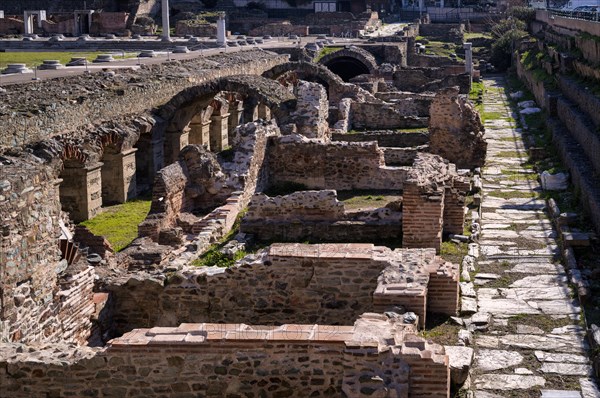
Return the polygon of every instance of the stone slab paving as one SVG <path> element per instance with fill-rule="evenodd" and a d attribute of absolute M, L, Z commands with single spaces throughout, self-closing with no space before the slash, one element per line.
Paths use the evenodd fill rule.
<path fill-rule="evenodd" d="M 516 129 L 503 87 L 503 79 L 485 79 L 484 110 L 490 114 L 501 114 L 501 118 L 485 121 L 488 152 L 486 164 L 482 171 L 483 192 L 481 221 L 482 231 L 477 265 L 478 271 L 472 283 L 460 285 L 463 296 L 463 307 L 468 313 L 485 314 L 490 321 L 486 327 L 481 327 L 481 322 L 470 330 L 473 334 L 474 361 L 471 371 L 471 388 L 476 398 L 522 397 L 567 398 L 600 398 L 588 356 L 589 347 L 585 339 L 585 329 L 579 325 L 581 308 L 573 294 L 559 256 L 560 248 L 556 241 L 557 235 L 546 213 L 546 202 L 535 197 L 541 189 L 535 174 L 526 164 L 527 156 L 520 131 Z"/>

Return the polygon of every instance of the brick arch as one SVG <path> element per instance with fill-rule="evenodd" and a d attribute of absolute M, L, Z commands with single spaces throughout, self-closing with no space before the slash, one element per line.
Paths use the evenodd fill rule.
<path fill-rule="evenodd" d="M 61 169 L 64 168 L 64 163 L 70 160 L 74 160 L 78 162 L 83 166 L 90 160 L 90 156 L 84 152 L 80 146 L 69 143 L 66 143 L 63 148 L 60 154 L 60 158 L 62 162 Z"/>
<path fill-rule="evenodd" d="M 319 63 L 325 66 L 333 72 L 340 76 L 343 80 L 347 81 L 348 77 L 342 75 L 335 70 L 346 65 L 349 69 L 351 67 L 359 70 L 360 74 L 366 73 L 373 74 L 378 70 L 378 65 L 373 55 L 367 51 L 357 47 L 352 46 L 326 55 L 318 61 Z"/>
<path fill-rule="evenodd" d="M 174 120 L 174 116 L 183 114 L 179 110 L 195 106 L 199 108 L 209 105 L 216 95 L 222 92 L 236 93 L 256 103 L 262 103 L 272 109 L 273 114 L 279 123 L 284 122 L 296 105 L 296 97 L 288 90 L 276 82 L 265 77 L 244 75 L 236 75 L 224 78 L 212 80 L 202 84 L 185 89 L 177 94 L 157 111 L 158 115 L 170 125 L 174 123 L 179 127 L 187 125 L 195 113 L 191 112 L 184 112 L 183 120 Z"/>
<path fill-rule="evenodd" d="M 277 65 L 271 69 L 263 73 L 262 76 L 271 79 L 277 79 L 291 72 L 293 72 L 298 79 L 316 82 L 324 85 L 328 89 L 335 89 L 339 90 L 344 83 L 340 77 L 322 65 L 306 62 L 288 62 L 283 64 Z"/>

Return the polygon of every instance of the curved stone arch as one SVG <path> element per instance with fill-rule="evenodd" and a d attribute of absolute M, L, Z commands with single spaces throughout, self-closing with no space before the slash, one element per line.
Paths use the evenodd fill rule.
<path fill-rule="evenodd" d="M 261 103 L 271 108 L 278 122 L 286 119 L 289 112 L 295 108 L 296 102 L 294 95 L 275 81 L 259 76 L 235 75 L 228 77 L 209 81 L 205 83 L 182 90 L 158 110 L 158 115 L 170 125 L 175 123 L 179 129 L 188 124 L 189 120 L 173 120 L 173 116 L 181 109 L 192 106 L 204 107 L 210 104 L 216 95 L 222 92 L 235 92 L 257 103 Z M 186 112 L 184 119 L 191 118 L 194 112 Z"/>
<path fill-rule="evenodd" d="M 262 76 L 271 79 L 276 79 L 290 72 L 294 72 L 299 79 L 309 81 L 317 82 L 325 86 L 327 90 L 332 89 L 338 90 L 343 86 L 344 82 L 339 76 L 332 72 L 323 65 L 306 62 L 288 62 L 283 64 L 277 65 L 271 69 L 263 73 Z"/>
<path fill-rule="evenodd" d="M 362 74 L 374 74 L 378 69 L 378 65 L 373 55 L 367 51 L 357 47 L 352 46 L 326 55 L 317 62 L 325 66 L 334 73 L 342 78 L 342 80 L 347 81 L 352 77 Z M 343 73 L 343 69 L 351 66 L 355 68 L 357 73 Z"/>

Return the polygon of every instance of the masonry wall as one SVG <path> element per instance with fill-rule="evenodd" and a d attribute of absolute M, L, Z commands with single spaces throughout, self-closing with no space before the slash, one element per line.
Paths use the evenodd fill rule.
<path fill-rule="evenodd" d="M 410 128 L 427 127 L 428 117 L 421 117 L 414 115 L 416 112 L 411 110 L 407 110 L 406 107 L 399 105 L 387 105 L 378 103 L 360 102 L 352 102 L 350 119 L 352 127 L 358 129 L 363 129 L 367 128 L 375 130 L 380 129 L 405 129 Z"/>
<path fill-rule="evenodd" d="M 114 340 L 104 349 L 74 348 L 63 345 L 46 346 L 34 355 L 22 351 L 23 347 L 14 344 L 3 347 L 0 358 L 0 366 L 11 370 L 0 374 L 0 398 L 40 398 L 53 394 L 59 396 L 152 397 L 225 396 L 341 396 L 356 397 L 368 395 L 383 396 L 444 398 L 448 396 L 450 376 L 447 357 L 442 346 L 431 344 L 415 335 L 411 325 L 381 325 L 385 318 L 368 313 L 368 318 L 352 327 L 332 328 L 326 325 L 290 325 L 274 330 L 263 326 L 251 327 L 244 325 L 188 324 L 175 328 L 158 328 L 137 330 L 120 339 Z M 62 353 L 62 359 L 55 358 L 58 352 Z M 35 383 L 22 383 L 33 379 Z"/>
<path fill-rule="evenodd" d="M 265 241 L 292 242 L 304 241 L 329 242 L 378 242 L 382 240 L 395 240 L 400 241 L 402 230 L 402 213 L 388 208 L 381 208 L 369 210 L 346 212 L 344 203 L 337 200 L 336 192 L 332 190 L 323 191 L 301 191 L 286 195 L 272 198 L 261 194 L 255 195 L 250 202 L 247 213 L 242 220 L 240 228 L 241 232 L 252 234 L 258 239 Z"/>
<path fill-rule="evenodd" d="M 3 216 L 0 249 L 0 278 L 2 285 L 0 292 L 0 342 L 13 341 L 32 343 L 53 341 L 84 342 L 89 334 L 90 316 L 93 311 L 92 294 L 94 274 L 93 269 L 85 264 L 68 265 L 66 260 L 62 260 L 59 246 L 61 207 L 59 200 L 58 183 L 49 167 L 41 167 L 39 163 L 21 158 L 3 158 L 2 171 L 0 182 L 0 212 Z"/>
<path fill-rule="evenodd" d="M 378 275 L 386 264 L 371 260 L 370 252 L 356 259 L 340 258 L 319 259 L 287 258 L 277 257 L 264 263 L 260 262 L 245 264 L 227 269 L 210 269 L 200 268 L 170 275 L 165 281 L 151 278 L 139 278 L 135 277 L 108 285 L 113 309 L 114 332 L 118 335 L 135 328 L 155 326 L 176 326 L 184 322 L 226 322 L 254 324 L 313 323 L 340 325 L 350 325 L 361 313 L 373 311 L 372 295 L 376 288 Z"/>
<path fill-rule="evenodd" d="M 428 133 L 425 127 L 422 132 L 412 132 L 408 133 L 393 131 L 369 131 L 354 133 L 332 133 L 332 141 L 361 142 L 376 141 L 380 147 L 395 147 L 399 148 L 406 147 L 413 147 L 425 145 L 429 142 Z"/>
<path fill-rule="evenodd" d="M 382 150 L 374 142 L 356 143 L 335 142 L 327 144 L 312 140 L 283 138 L 278 140 L 272 140 L 268 150 L 269 177 L 272 184 L 283 182 L 294 182 L 303 184 L 312 189 L 334 189 L 338 190 L 361 189 L 388 189 L 393 190 L 402 189 L 408 168 L 386 166 Z"/>
<path fill-rule="evenodd" d="M 61 78 L 35 83 L 37 91 L 32 93 L 29 84 L 6 86 L 7 92 L 3 94 L 4 103 L 8 105 L 7 111 L 0 118 L 0 123 L 3 127 L 0 137 L 0 145 L 16 146 L 36 142 L 57 134 L 72 131 L 84 126 L 93 125 L 103 121 L 115 121 L 126 115 L 139 114 L 163 104 L 185 88 L 197 85 L 212 79 L 239 74 L 255 74 L 259 75 L 275 66 L 288 60 L 286 55 L 275 55 L 262 52 L 247 51 L 168 64 L 145 66 L 137 71 L 120 71 L 113 77 L 102 74 L 95 74 Z M 12 111 L 19 112 L 23 105 L 23 98 L 28 98 L 26 108 L 33 113 L 31 117 L 12 117 Z M 48 98 L 53 98 L 52 107 L 45 104 Z M 158 75 L 167 76 L 157 80 Z"/>

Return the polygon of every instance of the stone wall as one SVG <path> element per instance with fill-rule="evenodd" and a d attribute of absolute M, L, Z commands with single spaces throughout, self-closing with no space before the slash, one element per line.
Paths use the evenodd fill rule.
<path fill-rule="evenodd" d="M 468 94 L 471 86 L 471 79 L 469 75 L 465 73 L 457 74 L 450 74 L 443 68 L 420 68 L 418 69 L 408 69 L 396 70 L 393 75 L 394 86 L 399 90 L 404 91 L 410 91 L 419 93 L 426 92 L 435 92 L 441 89 L 454 86 L 458 86 L 461 94 Z"/>
<path fill-rule="evenodd" d="M 487 144 L 484 138 L 484 128 L 478 113 L 470 102 L 459 94 L 459 87 L 450 87 L 438 92 L 431 106 L 430 112 L 431 116 L 429 126 L 430 148 L 431 152 L 437 154 L 454 163 L 460 168 L 471 168 L 484 166 Z"/>
<path fill-rule="evenodd" d="M 413 324 L 403 324 L 401 319 L 389 320 L 383 315 L 366 314 L 352 326 L 334 328 L 320 325 L 287 325 L 277 328 L 231 324 L 185 324 L 175 328 L 157 328 L 136 330 L 112 342 L 105 349 L 76 348 L 60 345 L 40 347 L 35 355 L 24 351 L 23 347 L 15 344 L 4 346 L 0 352 L 0 366 L 11 370 L 0 374 L 1 396 L 15 398 L 38 398 L 51 393 L 61 396 L 83 396 L 90 395 L 118 397 L 132 396 L 163 397 L 249 395 L 254 396 L 305 396 L 318 395 L 355 397 L 368 395 L 404 397 L 408 396 L 442 398 L 447 396 L 450 380 L 449 363 L 443 347 L 416 336 Z M 24 379 L 37 381 L 23 384 Z"/>
<path fill-rule="evenodd" d="M 295 92 L 298 99 L 295 111 L 292 113 L 291 118 L 297 127 L 297 132 L 302 135 L 309 138 L 329 138 L 328 111 L 328 102 L 327 93 L 323 85 L 316 83 L 303 81 L 299 81 L 295 88 Z"/>
<path fill-rule="evenodd" d="M 70 265 L 62 257 L 59 247 L 62 219 L 58 189 L 58 181 L 50 169 L 40 165 L 39 160 L 32 157 L 0 157 L 2 173 L 0 181 L 0 212 L 3 216 L 0 249 L 0 278 L 2 285 L 0 292 L 0 341 L 39 342 L 60 341 L 83 343 L 89 335 L 90 317 L 93 311 L 92 294 L 94 271 L 85 264 L 75 263 Z"/>
<path fill-rule="evenodd" d="M 420 326 L 424 325 L 428 305 L 435 304 L 439 299 L 431 295 L 427 301 L 430 274 L 438 274 L 448 282 L 457 284 L 458 267 L 440 259 L 432 249 L 395 250 L 366 244 L 330 244 L 310 245 L 278 243 L 263 251 L 244 259 L 231 268 L 205 267 L 189 267 L 164 275 L 151 276 L 143 273 L 116 275 L 103 281 L 103 289 L 110 292 L 109 307 L 113 324 L 112 335 L 118 335 L 135 328 L 154 326 L 175 326 L 183 322 L 228 322 L 278 324 L 293 322 L 347 325 L 365 311 L 383 312 L 400 305 L 418 315 Z M 454 314 L 456 307 L 447 313 Z"/>
<path fill-rule="evenodd" d="M 393 147 L 397 148 L 414 147 L 428 144 L 429 140 L 427 129 L 425 127 L 422 132 L 411 132 L 385 131 L 370 131 L 354 133 L 350 134 L 346 133 L 335 133 L 331 136 L 333 141 L 360 142 L 376 141 L 380 147 Z"/>
<path fill-rule="evenodd" d="M 352 102 L 350 118 L 351 126 L 357 129 L 399 129 L 427 127 L 428 117 L 420 117 L 413 114 L 416 112 L 407 111 L 406 107 L 401 104 L 385 104 L 365 102 Z"/>
<path fill-rule="evenodd" d="M 271 140 L 268 152 L 269 176 L 271 184 L 286 182 L 294 182 L 303 184 L 312 189 L 332 189 L 339 190 L 362 189 L 389 189 L 393 190 L 402 189 L 407 170 L 401 167 L 386 167 L 383 152 L 375 142 L 357 143 L 337 142 L 327 143 L 298 136 L 287 136 Z"/>
<path fill-rule="evenodd" d="M 106 33 L 121 34 L 125 32 L 128 17 L 128 13 L 122 12 L 96 12 L 91 15 L 92 21 L 90 29 L 90 34 L 94 35 L 98 35 Z"/>
<path fill-rule="evenodd" d="M 263 194 L 258 194 L 253 197 L 249 205 L 248 210 L 241 223 L 241 232 L 252 234 L 258 239 L 264 241 L 293 242 L 301 241 L 334 242 L 379 242 L 383 240 L 400 240 L 402 231 L 401 219 L 402 213 L 391 208 L 383 207 L 359 211 L 347 211 L 343 202 L 338 201 L 336 192 L 332 190 L 324 191 L 300 191 L 285 196 L 269 197 Z"/>
<path fill-rule="evenodd" d="M 235 128 L 232 144 L 233 156 L 231 160 L 221 158 L 219 163 L 215 155 L 195 145 L 184 148 L 179 161 L 165 168 L 159 172 L 154 185 L 152 206 L 148 217 L 139 227 L 140 236 L 147 236 L 161 243 L 160 234 L 172 230 L 166 237 L 176 233 L 177 228 L 192 236 L 193 244 L 199 253 L 229 231 L 238 214 L 248 203 L 255 191 L 263 189 L 269 180 L 263 167 L 266 154 L 267 137 L 279 135 L 279 130 L 276 125 L 264 122 L 252 122 Z M 163 244 L 173 244 L 178 243 L 164 240 Z M 206 216 L 196 216 L 200 211 Z M 226 222 L 219 221 L 224 217 Z"/>
<path fill-rule="evenodd" d="M 433 94 L 404 92 L 391 91 L 391 92 L 386 91 L 374 93 L 376 97 L 382 100 L 393 104 L 401 109 L 405 114 L 425 117 L 429 117 L 429 109 L 434 96 Z"/>
<path fill-rule="evenodd" d="M 60 133 L 73 132 L 88 125 L 97 125 L 104 121 L 117 121 L 126 116 L 143 113 L 166 102 L 184 89 L 216 78 L 240 74 L 260 74 L 276 65 L 287 61 L 287 57 L 259 51 L 245 51 L 233 54 L 226 54 L 198 59 L 146 66 L 136 71 L 120 70 L 113 76 L 109 74 L 97 74 L 60 78 L 27 84 L 5 86 L 6 92 L 0 94 L 3 101 L 0 107 L 0 123 L 3 127 L 0 137 L 0 145 L 15 146 L 36 142 Z M 35 83 L 36 91 L 31 90 Z"/>
<path fill-rule="evenodd" d="M 457 231 L 459 224 L 461 233 L 464 220 L 464 197 L 469 184 L 456 174 L 455 166 L 438 156 L 424 153 L 419 153 L 409 171 L 403 193 L 403 247 L 411 248 L 418 247 L 433 247 L 439 252 L 445 224 L 453 232 Z M 446 198 L 447 191 L 452 198 Z"/>
<path fill-rule="evenodd" d="M 450 24 L 436 23 L 434 24 L 421 24 L 419 27 L 419 34 L 426 37 L 431 40 L 450 42 L 454 42 L 457 44 L 463 44 L 463 37 L 465 30 L 464 24 Z"/>

